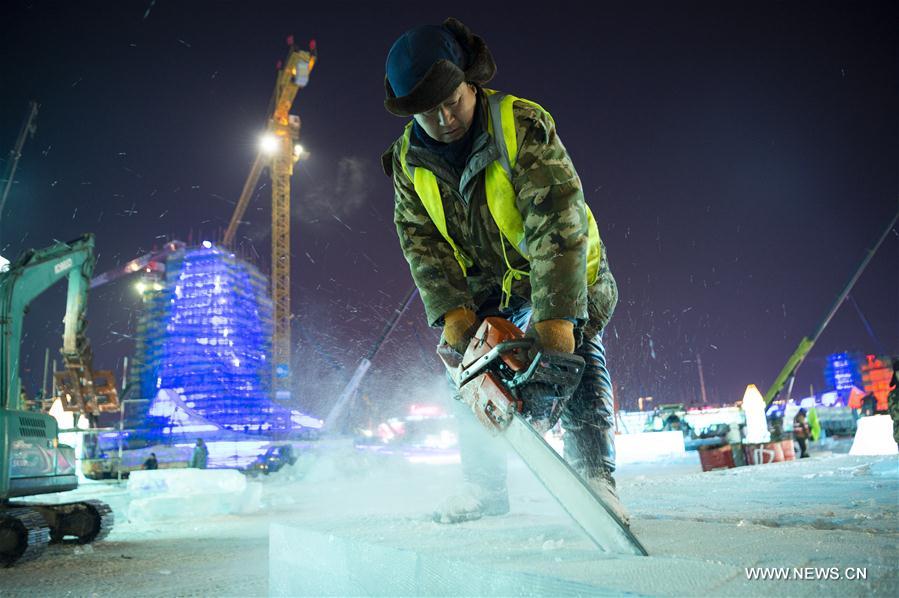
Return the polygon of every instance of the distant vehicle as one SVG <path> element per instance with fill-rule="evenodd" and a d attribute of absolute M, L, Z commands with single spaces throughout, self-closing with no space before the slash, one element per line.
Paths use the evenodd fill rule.
<path fill-rule="evenodd" d="M 716 423 L 704 428 L 699 435 L 699 438 L 705 439 L 714 438 L 718 438 L 725 439 L 730 432 L 730 425 L 726 423 Z"/>
<path fill-rule="evenodd" d="M 647 418 L 644 431 L 649 432 L 657 432 L 678 431 L 682 433 L 684 438 L 684 445 L 686 450 L 696 450 L 701 447 L 709 447 L 722 446 L 727 443 L 726 437 L 731 427 L 726 423 L 713 424 L 704 428 L 699 432 L 686 420 L 687 412 L 683 404 L 664 404 L 657 407 Z"/>
<path fill-rule="evenodd" d="M 702 447 L 716 447 L 728 444 L 727 437 L 731 429 L 730 425 L 726 423 L 716 423 L 702 429 L 698 436 L 689 440 L 686 447 L 689 450 L 696 450 Z"/>
<path fill-rule="evenodd" d="M 291 445 L 286 444 L 284 445 L 277 445 L 269 447 L 265 453 L 259 456 L 245 469 L 245 473 L 252 477 L 256 477 L 261 473 L 267 475 L 278 471 L 286 465 L 293 465 L 298 461 Z"/>
<path fill-rule="evenodd" d="M 684 404 L 679 403 L 677 404 L 663 404 L 656 407 L 646 420 L 644 428 L 644 432 L 649 432 L 679 430 L 683 431 L 688 425 L 685 420 L 686 410 Z"/>
<path fill-rule="evenodd" d="M 681 431 L 687 444 L 696 437 L 695 431 L 686 419 L 686 410 L 683 404 L 664 404 L 657 407 L 650 415 L 645 422 L 644 432 L 656 432 Z M 691 447 L 687 446 L 688 451 Z"/>
<path fill-rule="evenodd" d="M 151 449 L 158 451 L 162 450 L 163 455 L 159 455 L 158 469 L 182 469 L 188 467 L 189 462 L 186 450 L 174 455 L 164 446 L 161 450 L 159 445 L 153 445 L 150 449 L 128 450 L 124 452 L 125 464 L 120 466 L 120 460 L 114 449 L 110 449 L 110 452 L 101 452 L 95 457 L 89 458 L 85 457 L 81 459 L 83 475 L 87 478 L 96 480 L 115 479 L 119 476 L 123 479 L 129 478 L 132 471 L 144 470 L 143 464 Z"/>

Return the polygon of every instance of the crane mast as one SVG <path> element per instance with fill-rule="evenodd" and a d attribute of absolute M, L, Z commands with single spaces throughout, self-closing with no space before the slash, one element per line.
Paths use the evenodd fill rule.
<path fill-rule="evenodd" d="M 10 158 L 4 187 L 0 195 L 0 218 L 2 218 L 2 213 L 9 193 L 11 188 L 25 141 L 28 136 L 33 136 L 36 130 L 35 120 L 38 113 L 39 106 L 35 101 L 31 101 L 29 105 L 28 115 L 21 129 L 14 148 L 10 152 Z"/>
<path fill-rule="evenodd" d="M 299 89 L 305 86 L 316 59 L 314 40 L 310 45 L 310 51 L 296 50 L 292 37 L 287 39 L 290 49 L 284 63 L 279 65 L 267 128 L 267 137 L 254 162 L 223 239 L 225 246 L 232 246 L 238 227 L 248 205 L 253 191 L 265 167 L 268 166 L 272 182 L 272 244 L 271 277 L 273 309 L 273 352 L 272 359 L 275 398 L 288 398 L 290 389 L 291 338 L 290 283 L 290 179 L 293 173 L 293 166 L 301 156 L 298 144 L 301 122 L 299 116 L 289 113 Z"/>

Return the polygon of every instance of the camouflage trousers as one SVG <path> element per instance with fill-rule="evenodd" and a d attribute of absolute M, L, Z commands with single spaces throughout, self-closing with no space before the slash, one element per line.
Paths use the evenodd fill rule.
<path fill-rule="evenodd" d="M 614 421 L 613 393 L 600 332 L 582 342 L 575 352 L 585 359 L 585 371 L 579 384 L 561 417 L 561 424 L 564 430 L 564 459 L 584 478 L 595 478 L 604 473 L 611 474 L 615 469 Z M 476 484 L 490 491 L 505 491 L 507 471 L 505 447 L 501 438 L 492 436 L 472 415 L 469 409 L 457 395 L 452 403 L 459 429 L 458 434 L 463 476 L 467 482 Z M 493 305 L 487 309 L 482 308 L 478 313 L 480 318 L 497 315 L 506 318 L 524 331 L 527 327 L 531 314 L 530 304 L 522 306 L 509 313 L 502 313 Z"/>

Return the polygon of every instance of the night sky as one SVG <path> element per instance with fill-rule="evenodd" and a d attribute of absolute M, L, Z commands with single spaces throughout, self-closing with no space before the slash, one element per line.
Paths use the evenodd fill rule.
<path fill-rule="evenodd" d="M 606 335 L 608 355 L 622 407 L 635 407 L 637 397 L 652 395 L 657 402 L 700 402 L 696 358 L 701 354 L 710 403 L 734 402 L 749 382 L 767 388 L 804 335 L 810 335 L 899 205 L 899 11 L 895 2 L 597 3 L 535 5 L 474 2 L 434 3 L 361 3 L 185 2 L 146 0 L 138 2 L 6 2 L 1 10 L 0 143 L 3 170 L 31 98 L 41 103 L 36 136 L 28 140 L 0 226 L 0 251 L 6 258 L 90 231 L 97 235 L 99 274 L 174 238 L 196 242 L 221 236 L 252 161 L 287 34 L 318 41 L 319 62 L 293 107 L 303 120 L 301 142 L 310 154 L 293 176 L 292 271 L 296 395 L 303 408 L 321 416 L 412 284 L 392 223 L 392 186 L 379 167 L 379 156 L 400 132 L 404 121 L 383 110 L 384 59 L 393 40 L 409 27 L 455 16 L 485 38 L 499 66 L 492 87 L 537 101 L 550 111 L 578 170 L 619 283 L 621 300 Z M 800 370 L 795 395 L 824 387 L 824 357 L 836 351 L 899 354 L 899 235 L 894 229 Z M 432 352 L 438 334 L 427 327 L 417 299 L 376 359 L 363 392 L 384 416 L 402 402 L 440 392 L 441 367 Z M 118 367 L 130 352 L 139 302 L 132 280 L 107 285 L 90 295 L 89 319 L 96 367 Z M 35 302 L 26 323 L 24 384 L 31 390 L 39 387 L 45 347 L 58 356 L 65 292 L 61 286 Z M 266 271 L 270 254 L 270 187 L 265 175 L 240 232 L 240 251 Z"/>

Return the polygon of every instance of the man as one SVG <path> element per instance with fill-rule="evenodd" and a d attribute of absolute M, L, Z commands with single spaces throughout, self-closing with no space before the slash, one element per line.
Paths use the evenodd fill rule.
<path fill-rule="evenodd" d="M 810 427 L 807 421 L 805 408 L 800 408 L 794 417 L 793 426 L 793 435 L 800 448 L 800 458 L 808 458 L 808 442 L 810 435 Z"/>
<path fill-rule="evenodd" d="M 151 452 L 149 457 L 144 461 L 143 466 L 144 470 L 158 470 L 158 460 L 155 454 Z"/>
<path fill-rule="evenodd" d="M 893 374 L 890 383 L 890 391 L 888 395 L 888 411 L 892 420 L 893 426 L 893 438 L 899 447 L 899 358 L 894 358 L 892 364 Z"/>
<path fill-rule="evenodd" d="M 877 398 L 874 392 L 869 392 L 862 398 L 861 405 L 861 413 L 864 417 L 876 415 Z"/>
<path fill-rule="evenodd" d="M 190 468 L 207 469 L 209 451 L 203 439 L 197 439 L 192 454 L 189 465 Z"/>
<path fill-rule="evenodd" d="M 484 316 L 501 315 L 529 332 L 545 349 L 579 354 L 587 361 L 583 378 L 563 414 L 566 460 L 627 520 L 615 493 L 612 473 L 615 468 L 612 391 L 601 336 L 617 301 L 617 289 L 594 221 L 584 200 L 580 179 L 556 132 L 553 118 L 537 104 L 482 87 L 495 75 L 496 65 L 484 41 L 455 19 L 447 19 L 442 26 L 419 26 L 405 33 L 393 44 L 386 61 L 386 109 L 394 115 L 411 118 L 402 135 L 382 157 L 385 172 L 394 179 L 395 221 L 400 243 L 421 296 L 430 325 L 443 327 L 442 340 L 462 354 Z M 460 426 L 460 447 L 465 485 L 458 496 L 449 497 L 434 515 L 438 522 L 456 522 L 509 512 L 505 458 L 483 429 Z M 459 418 L 474 420 L 470 413 Z"/>

